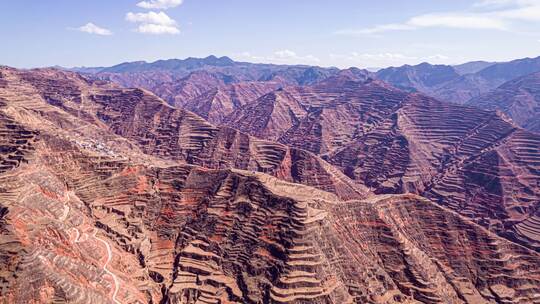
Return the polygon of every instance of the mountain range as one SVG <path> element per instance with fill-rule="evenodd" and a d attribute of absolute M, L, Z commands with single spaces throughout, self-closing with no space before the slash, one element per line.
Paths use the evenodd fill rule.
<path fill-rule="evenodd" d="M 376 72 L 354 68 L 343 70 L 300 65 L 296 66 L 237 62 L 227 57 L 210 56 L 205 58 L 170 59 L 153 62 L 129 62 L 110 67 L 86 68 L 76 68 L 72 70 L 108 81 L 112 81 L 126 87 L 142 87 L 154 92 L 172 105 L 184 108 L 194 112 L 214 123 L 219 123 L 229 115 L 248 99 L 252 100 L 265 94 L 283 87 L 312 85 L 329 78 L 347 73 L 360 79 L 372 78 L 381 80 L 405 91 L 422 93 L 442 101 L 479 107 L 486 109 L 495 109 L 504 112 L 520 126 L 529 130 L 537 131 L 532 123 L 538 110 L 534 106 L 524 113 L 508 110 L 522 106 L 502 105 L 498 102 L 484 102 L 475 105 L 476 100 L 490 98 L 489 94 L 500 87 L 508 91 L 512 81 L 540 71 L 540 57 L 519 59 L 507 62 L 473 61 L 458 65 L 434 65 L 427 63 L 380 69 Z M 204 103 L 199 99 L 204 94 L 213 96 L 214 104 Z M 213 106 L 221 107 L 217 118 L 213 118 L 210 110 Z M 207 96 L 201 98 L 207 101 L 213 99 Z M 248 90 L 250 93 L 236 91 Z M 512 94 L 520 94 L 519 90 Z"/>
<path fill-rule="evenodd" d="M 529 105 L 527 110 L 515 100 L 502 103 L 494 96 L 504 91 L 506 95 L 517 95 L 521 93 L 520 88 L 516 87 L 517 78 L 525 77 L 540 71 L 540 57 L 519 59 L 508 62 L 491 63 L 485 62 L 473 62 L 455 66 L 423 64 L 412 66 L 406 65 L 401 67 L 384 69 L 377 72 L 377 77 L 407 91 L 413 91 L 420 92 L 444 101 L 460 104 L 467 104 L 486 109 L 496 109 L 504 112 L 522 127 L 535 131 L 539 131 L 533 122 L 539 109 Z M 521 110 L 511 110 L 517 108 Z"/>
<path fill-rule="evenodd" d="M 113 67 L 65 69 L 52 68 L 28 70 L 0 67 L 0 259 L 0 300 L 7 303 L 518 303 L 540 303 L 540 136 L 536 122 L 537 58 L 501 63 L 475 62 L 458 66 L 420 65 L 379 70 L 375 73 L 355 68 L 345 69 L 246 63 L 212 55 L 208 58 L 125 63 Z"/>

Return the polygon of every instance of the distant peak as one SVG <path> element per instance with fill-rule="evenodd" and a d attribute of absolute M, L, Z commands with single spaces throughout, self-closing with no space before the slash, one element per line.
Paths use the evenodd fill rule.
<path fill-rule="evenodd" d="M 126 64 L 138 65 L 147 64 L 147 62 L 142 60 L 138 61 L 128 62 L 124 62 L 118 65 L 128 65 Z"/>
<path fill-rule="evenodd" d="M 226 65 L 233 65 L 235 62 L 230 58 L 226 56 L 218 57 L 214 55 L 210 55 L 203 59 L 203 60 L 206 64 L 213 65 L 225 66 Z"/>

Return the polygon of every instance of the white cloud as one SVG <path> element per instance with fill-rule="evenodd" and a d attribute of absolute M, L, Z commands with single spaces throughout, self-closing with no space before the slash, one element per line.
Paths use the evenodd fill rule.
<path fill-rule="evenodd" d="M 469 11 L 427 14 L 415 16 L 402 23 L 393 23 L 378 25 L 371 27 L 356 29 L 347 29 L 336 31 L 335 34 L 346 35 L 368 35 L 379 34 L 383 32 L 394 31 L 414 30 L 426 28 L 443 28 L 510 31 L 512 26 L 516 21 L 527 22 L 540 22 L 540 0 L 484 0 L 474 3 Z"/>
<path fill-rule="evenodd" d="M 130 12 L 126 14 L 126 20 L 135 23 L 140 23 L 136 31 L 140 33 L 153 34 L 179 34 L 180 31 L 175 20 L 171 18 L 163 12 L 156 13 L 151 11 L 147 13 L 134 13 Z"/>
<path fill-rule="evenodd" d="M 165 9 L 177 7 L 183 3 L 183 0 L 152 0 L 148 1 L 142 1 L 136 4 L 140 7 L 147 9 Z"/>
<path fill-rule="evenodd" d="M 375 54 L 369 53 L 361 53 L 353 52 L 350 54 L 351 58 L 361 59 L 380 60 L 405 60 L 416 59 L 418 58 L 413 56 L 409 56 L 399 53 L 373 53 Z"/>
<path fill-rule="evenodd" d="M 308 62 L 319 62 L 320 60 L 316 57 L 312 55 L 300 56 L 298 55 L 294 52 L 290 50 L 284 49 L 286 50 L 281 50 L 274 52 L 274 58 L 280 60 L 287 61 Z"/>
<path fill-rule="evenodd" d="M 409 30 L 415 29 L 409 25 L 405 24 L 385 24 L 369 28 L 357 29 L 346 29 L 337 31 L 336 34 L 345 35 L 368 35 L 375 34 L 388 31 Z"/>
<path fill-rule="evenodd" d="M 320 62 L 320 59 L 315 56 L 311 55 L 307 55 L 303 56 L 299 55 L 295 52 L 287 49 L 275 51 L 271 56 L 261 56 L 253 55 L 248 52 L 244 52 L 239 54 L 235 56 L 241 60 L 245 60 L 253 62 L 261 62 L 283 64 L 316 64 Z"/>
<path fill-rule="evenodd" d="M 288 50 L 282 50 L 274 52 L 274 56 L 275 55 L 279 58 L 284 58 L 282 59 L 291 58 L 297 57 L 297 54 L 295 52 Z"/>
<path fill-rule="evenodd" d="M 330 58 L 349 62 L 352 64 L 359 64 L 363 66 L 382 65 L 404 64 L 404 63 L 416 61 L 419 59 L 414 56 L 410 56 L 399 53 L 383 52 L 385 53 L 364 53 L 353 52 L 343 55 L 330 54 Z"/>
<path fill-rule="evenodd" d="M 411 18 L 406 24 L 414 28 L 441 27 L 467 29 L 489 29 L 504 30 L 506 27 L 504 22 L 500 19 L 489 16 L 483 16 L 476 14 L 428 14 Z"/>
<path fill-rule="evenodd" d="M 486 8 L 488 9 L 493 8 L 497 9 L 498 8 L 518 7 L 523 6 L 540 4 L 538 0 L 483 0 L 477 2 L 473 4 L 473 7 L 478 8 Z"/>
<path fill-rule="evenodd" d="M 499 11 L 493 14 L 501 18 L 525 21 L 540 21 L 540 4 L 535 5 L 528 5 L 521 7 L 516 8 L 507 10 Z"/>
<path fill-rule="evenodd" d="M 93 23 L 89 22 L 89 23 L 74 29 L 79 31 L 91 34 L 102 35 L 112 35 L 112 32 L 109 30 L 98 26 Z"/>
<path fill-rule="evenodd" d="M 489 7 L 501 7 L 514 4 L 517 2 L 514 0 L 483 0 L 473 4 L 473 7 L 478 7 L 482 8 Z"/>
<path fill-rule="evenodd" d="M 232 56 L 235 58 L 239 60 L 244 60 L 249 62 L 258 63 L 266 63 L 270 62 L 269 59 L 269 57 L 253 55 L 252 53 L 248 52 L 243 52 Z"/>
<path fill-rule="evenodd" d="M 396 23 L 379 25 L 370 28 L 338 30 L 335 34 L 344 35 L 366 35 L 379 34 L 383 32 L 394 31 L 401 31 L 414 30 L 424 28 L 445 28 L 468 29 L 486 29 L 505 30 L 506 28 L 505 22 L 499 18 L 491 16 L 482 16 L 478 14 L 428 14 L 416 16 L 401 24 Z"/>
<path fill-rule="evenodd" d="M 154 24 L 171 26 L 176 24 L 176 22 L 166 14 L 162 12 L 157 13 L 152 11 L 147 13 L 133 13 L 129 12 L 126 16 L 126 20 L 131 22 L 140 23 Z"/>
<path fill-rule="evenodd" d="M 180 32 L 178 28 L 174 26 L 161 25 L 155 24 L 143 24 L 138 27 L 137 31 L 141 33 L 156 34 L 179 34 Z"/>

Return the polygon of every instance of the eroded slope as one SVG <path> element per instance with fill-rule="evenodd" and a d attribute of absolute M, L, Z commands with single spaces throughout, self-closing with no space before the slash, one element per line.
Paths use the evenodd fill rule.
<path fill-rule="evenodd" d="M 167 159 L 213 168 L 234 168 L 264 172 L 286 180 L 307 184 L 335 193 L 344 198 L 358 198 L 365 195 L 366 189 L 354 183 L 346 176 L 315 155 L 303 150 L 290 148 L 282 144 L 256 139 L 234 129 L 226 127 L 216 127 L 193 113 L 172 107 L 148 92 L 138 89 L 122 89 L 107 83 L 89 81 L 73 73 L 50 70 L 19 71 L 12 69 L 3 69 L 3 78 L 10 84 L 2 91 L 6 98 L 23 99 L 26 108 L 52 106 L 71 115 L 59 115 L 49 108 L 45 111 L 47 119 L 53 124 L 60 125 L 64 128 L 80 129 L 80 121 L 98 128 L 100 132 L 117 134 L 135 144 L 145 153 Z"/>
<path fill-rule="evenodd" d="M 536 135 L 520 129 L 500 113 L 446 103 L 422 95 L 403 92 L 378 81 L 369 80 L 359 81 L 345 77 L 334 77 L 313 86 L 303 87 L 289 87 L 264 96 L 251 106 L 246 106 L 228 123 L 253 135 L 277 140 L 289 146 L 301 148 L 320 155 L 358 183 L 370 187 L 375 193 L 415 193 L 428 197 L 469 217 L 504 236 L 535 248 L 540 248 L 536 221 L 540 198 L 540 185 L 539 164 L 540 138 Z"/>
<path fill-rule="evenodd" d="M 484 109 L 490 109 L 499 110 L 507 114 L 512 120 L 525 129 L 536 132 L 540 132 L 540 73 L 535 73 L 515 79 L 505 83 L 496 89 L 488 93 L 468 101 L 468 105 Z"/>
<path fill-rule="evenodd" d="M 131 303 L 143 302 L 188 303 L 430 303 L 475 303 L 491 301 L 511 303 L 528 303 L 538 300 L 540 258 L 538 254 L 493 235 L 473 223 L 418 197 L 400 196 L 373 198 L 367 201 L 340 202 L 334 195 L 296 184 L 289 184 L 266 175 L 224 170 L 210 170 L 182 165 L 159 167 L 131 163 L 121 156 L 111 156 L 95 147 L 80 147 L 76 142 L 50 135 L 42 131 L 31 160 L 2 175 L 4 211 L 2 226 L 5 231 L 0 251 L 6 259 L 2 297 L 10 302 Z"/>

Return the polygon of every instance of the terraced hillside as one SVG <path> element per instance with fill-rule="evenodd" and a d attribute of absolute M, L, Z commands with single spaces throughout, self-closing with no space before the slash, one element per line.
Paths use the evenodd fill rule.
<path fill-rule="evenodd" d="M 186 164 L 180 159 L 146 151 L 136 133 L 126 132 L 114 117 L 117 94 L 122 94 L 126 106 L 138 98 L 155 99 L 139 90 L 134 94 L 106 85 L 72 85 L 85 80 L 68 73 L 46 70 L 24 72 L 2 68 L 0 77 L 8 83 L 0 91 L 0 144 L 11 149 L 1 155 L 18 155 L 18 159 L 0 172 L 0 226 L 3 232 L 0 236 L 0 301 L 10 303 L 382 303 L 477 303 L 481 302 L 530 303 L 540 301 L 540 254 L 510 242 L 455 213 L 414 195 L 372 196 L 363 200 L 343 201 L 333 194 L 303 185 L 290 183 L 263 173 L 233 169 L 212 169 Z M 134 117 L 149 115 L 148 109 L 136 107 Z M 102 121 L 97 113 L 111 113 Z"/>
<path fill-rule="evenodd" d="M 218 125 L 222 124 L 227 117 L 235 112 L 240 108 L 264 95 L 273 91 L 281 87 L 281 82 L 243 82 L 225 85 L 219 85 L 214 87 L 210 86 L 206 86 L 203 93 L 194 97 L 184 98 L 178 95 L 174 95 L 173 102 L 174 105 L 197 114 L 211 123 Z"/>
<path fill-rule="evenodd" d="M 352 68 L 341 70 L 334 68 L 324 68 L 308 66 L 293 66 L 236 62 L 226 57 L 218 58 L 211 56 L 203 59 L 191 58 L 183 60 L 172 59 L 150 63 L 140 62 L 126 63 L 108 68 L 92 68 L 85 75 L 89 78 L 111 81 L 125 87 L 135 87 L 147 89 L 163 99 L 171 105 L 190 111 L 217 125 L 221 125 L 244 106 L 251 105 L 259 98 L 266 94 L 287 86 L 303 86 L 317 83 L 333 77 L 346 77 L 350 79 L 363 80 L 373 76 L 369 71 L 356 68 Z"/>
<path fill-rule="evenodd" d="M 138 73 L 117 74 L 103 73 L 93 76 L 95 78 L 110 80 L 125 87 L 136 87 L 148 89 L 172 105 L 192 111 L 214 123 L 220 123 L 219 118 L 242 105 L 284 85 L 284 81 L 243 81 L 222 73 L 203 70 L 198 70 L 181 77 L 177 75 L 162 71 Z"/>
<path fill-rule="evenodd" d="M 27 73 L 10 69 L 4 69 L 5 78 L 14 84 L 5 91 L 9 94 L 44 99 L 48 104 L 63 110 L 83 120 L 87 124 L 100 127 L 105 132 L 112 132 L 129 140 L 145 153 L 163 158 L 211 168 L 235 168 L 269 173 L 282 179 L 314 186 L 337 194 L 343 198 L 359 198 L 364 196 L 366 189 L 354 183 L 346 176 L 315 155 L 303 150 L 290 148 L 285 145 L 253 138 L 232 128 L 213 126 L 201 118 L 187 111 L 173 108 L 152 94 L 139 89 L 124 89 L 98 81 L 90 82 L 73 73 L 53 70 L 38 70 Z M 72 122 L 63 122 L 66 128 Z"/>
<path fill-rule="evenodd" d="M 106 68 L 76 69 L 92 78 L 112 81 L 126 87 L 137 87 L 149 90 L 165 100 L 170 104 L 192 111 L 214 123 L 220 123 L 221 114 L 226 113 L 229 107 L 235 108 L 278 88 L 287 85 L 306 85 L 318 82 L 341 72 L 336 68 L 326 68 L 296 65 L 255 64 L 234 61 L 227 57 L 220 57 L 210 56 L 206 58 L 195 58 L 162 60 L 150 63 L 144 62 L 129 62 Z M 350 69 L 349 73 L 358 74 L 358 69 Z M 199 98 L 205 98 L 205 105 L 201 105 Z"/>
<path fill-rule="evenodd" d="M 268 94 L 242 108 L 227 119 L 224 124 L 243 130 L 252 135 L 275 140 L 291 146 L 300 147 L 317 154 L 327 154 L 353 141 L 360 135 L 365 133 L 369 128 L 398 108 L 404 93 L 382 82 L 369 79 L 361 81 L 343 75 L 338 77 L 333 77 L 314 86 L 302 87 L 288 87 Z"/>
<path fill-rule="evenodd" d="M 534 73 L 510 81 L 505 83 L 496 89 L 490 92 L 469 101 L 467 104 L 473 106 L 484 109 L 500 110 L 509 116 L 512 120 L 525 129 L 535 132 L 540 133 L 540 73 Z"/>
<path fill-rule="evenodd" d="M 539 231 L 533 224 L 528 234 L 521 233 L 517 227 L 537 216 L 539 193 L 540 137 L 517 128 L 494 112 L 481 111 L 477 109 L 450 105 L 417 95 L 410 95 L 402 108 L 356 142 L 329 157 L 330 162 L 342 168 L 348 176 L 361 181 L 379 193 L 398 192 L 411 192 L 420 194 L 455 210 L 512 239 L 518 238 L 528 245 L 538 249 Z"/>
<path fill-rule="evenodd" d="M 377 72 L 377 77 L 382 80 L 386 81 L 400 88 L 411 91 L 420 92 L 444 101 L 460 104 L 465 104 L 470 100 L 479 96 L 487 93 L 495 89 L 504 83 L 526 75 L 540 71 L 540 57 L 519 59 L 507 62 L 488 63 L 484 62 L 472 62 L 457 66 L 435 65 L 424 63 L 414 66 L 406 65 L 399 67 L 392 67 L 381 70 Z"/>
<path fill-rule="evenodd" d="M 237 107 L 229 107 L 221 115 L 221 107 L 215 107 L 211 112 L 224 124 L 254 136 L 279 142 L 287 146 L 299 148 L 319 155 L 359 185 L 371 188 L 375 193 L 416 193 L 430 198 L 463 214 L 505 237 L 540 250 L 540 233 L 535 224 L 540 196 L 537 154 L 540 149 L 538 136 L 522 131 L 497 113 L 454 105 L 448 105 L 422 95 L 404 92 L 355 70 L 341 72 L 311 86 L 289 86 L 276 90 Z M 211 95 L 208 99 L 204 96 L 197 99 L 197 105 L 214 104 Z M 349 190 L 343 190 L 341 197 L 351 198 Z M 331 187 L 319 188 L 335 192 Z M 324 182 L 307 183 L 316 186 Z M 527 230 L 517 229 L 525 225 Z"/>
<path fill-rule="evenodd" d="M 521 224 L 535 221 L 540 199 L 540 184 L 539 165 L 540 138 L 536 135 L 520 129 L 499 113 L 445 103 L 419 94 L 411 94 L 394 88 L 382 82 L 370 80 L 360 81 L 344 77 L 333 77 L 313 86 L 301 87 L 290 87 L 267 94 L 255 102 L 240 109 L 227 124 L 256 136 L 276 140 L 289 146 L 305 149 L 321 156 L 359 184 L 369 187 L 376 193 L 414 193 L 426 196 L 471 218 L 502 235 L 532 247 L 539 249 L 539 231 L 533 223 L 527 233 L 516 228 Z"/>

